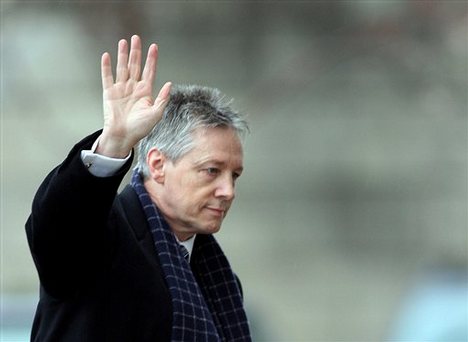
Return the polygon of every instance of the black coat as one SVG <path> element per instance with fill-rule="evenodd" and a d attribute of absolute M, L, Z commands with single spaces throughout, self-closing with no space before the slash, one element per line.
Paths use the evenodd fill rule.
<path fill-rule="evenodd" d="M 121 181 L 131 165 L 131 159 L 115 176 L 102 178 L 91 175 L 81 161 L 80 151 L 89 148 L 101 132 L 96 132 L 76 145 L 63 163 L 50 173 L 39 188 L 32 205 L 32 212 L 26 224 L 28 241 L 41 283 L 40 298 L 32 329 L 31 341 L 89 342 L 115 341 L 169 341 L 171 333 L 172 310 L 170 293 L 165 282 L 146 219 L 135 191 L 129 186 L 116 196 Z"/>

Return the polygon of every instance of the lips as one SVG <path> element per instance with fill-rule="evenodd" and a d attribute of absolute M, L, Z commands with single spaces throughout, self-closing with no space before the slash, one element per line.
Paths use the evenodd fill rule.
<path fill-rule="evenodd" d="M 211 207 L 207 207 L 205 208 L 209 210 L 209 211 L 217 216 L 222 216 L 220 217 L 224 216 L 226 210 L 223 208 Z"/>

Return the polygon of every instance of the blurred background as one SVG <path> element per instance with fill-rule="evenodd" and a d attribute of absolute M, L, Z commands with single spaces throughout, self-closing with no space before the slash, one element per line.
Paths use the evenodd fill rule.
<path fill-rule="evenodd" d="M 245 146 L 245 173 L 239 182 L 235 205 L 217 237 L 243 283 L 245 299 L 255 341 L 424 341 L 459 342 L 468 340 L 467 216 L 468 88 L 468 3 L 464 1 L 109 1 L 1 2 L 1 313 L 0 340 L 5 341 L 27 341 L 38 295 L 38 278 L 28 249 L 24 227 L 35 191 L 50 169 L 61 162 L 75 142 L 102 126 L 101 110 L 100 55 L 107 50 L 115 57 L 117 40 L 140 34 L 146 47 L 153 41 L 161 46 L 156 89 L 168 80 L 216 87 L 234 99 L 234 107 L 247 114 L 252 129 Z"/>

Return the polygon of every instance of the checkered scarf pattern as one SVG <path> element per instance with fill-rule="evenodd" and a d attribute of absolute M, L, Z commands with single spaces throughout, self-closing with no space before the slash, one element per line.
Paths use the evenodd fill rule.
<path fill-rule="evenodd" d="M 198 236 L 193 253 L 197 257 L 193 260 L 201 274 L 197 282 L 187 261 L 183 255 L 172 231 L 151 200 L 143 184 L 142 179 L 136 169 L 133 173 L 131 184 L 138 196 L 146 215 L 165 278 L 172 298 L 173 316 L 171 341 L 191 342 L 198 341 L 251 341 L 248 321 L 243 307 L 243 303 L 238 284 L 227 259 L 216 241 L 212 235 Z"/>

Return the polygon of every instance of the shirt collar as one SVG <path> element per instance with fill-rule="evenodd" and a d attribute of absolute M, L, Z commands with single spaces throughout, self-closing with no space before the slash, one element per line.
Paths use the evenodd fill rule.
<path fill-rule="evenodd" d="M 184 241 L 179 241 L 177 237 L 176 238 L 177 242 L 185 247 L 189 253 L 189 262 L 191 257 L 193 248 L 196 235 L 195 233 L 192 237 Z"/>

